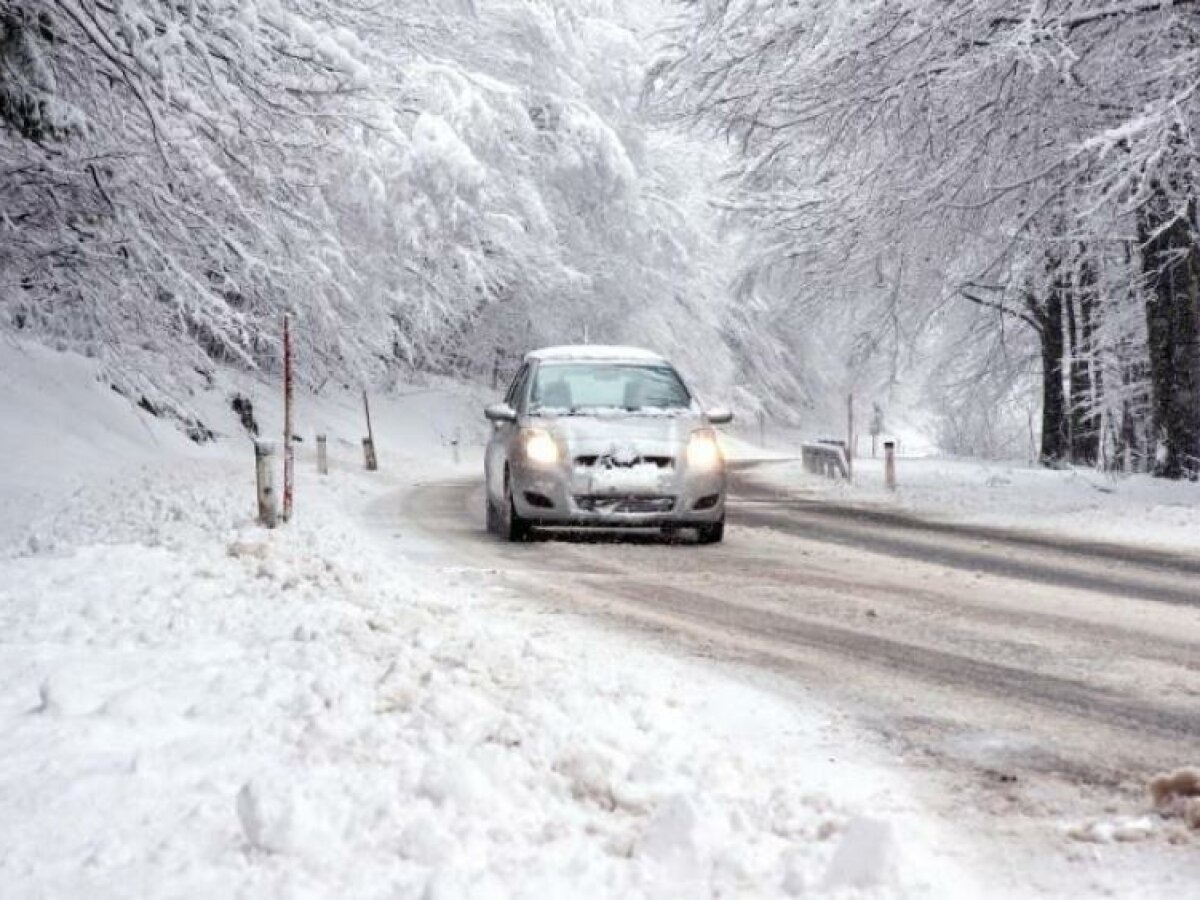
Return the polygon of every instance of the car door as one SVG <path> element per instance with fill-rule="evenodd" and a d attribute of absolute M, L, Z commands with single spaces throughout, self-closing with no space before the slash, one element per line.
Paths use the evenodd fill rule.
<path fill-rule="evenodd" d="M 485 476 L 489 495 L 497 502 L 502 502 L 504 493 L 504 472 L 511 448 L 519 431 L 518 422 L 493 422 L 493 430 L 489 441 L 485 463 Z M 521 368 L 510 385 L 503 401 L 520 414 L 522 401 L 528 381 L 531 365 L 527 362 Z"/>

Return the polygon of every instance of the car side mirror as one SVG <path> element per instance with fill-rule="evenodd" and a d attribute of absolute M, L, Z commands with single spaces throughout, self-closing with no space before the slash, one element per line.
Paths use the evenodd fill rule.
<path fill-rule="evenodd" d="M 511 422 L 515 422 L 517 418 L 517 413 L 509 404 L 502 402 L 489 405 L 485 408 L 484 413 L 485 417 L 490 421 L 494 423 Z"/>
<path fill-rule="evenodd" d="M 706 412 L 705 417 L 710 424 L 717 425 L 729 424 L 733 419 L 733 413 L 730 409 L 723 407 L 716 407 Z"/>

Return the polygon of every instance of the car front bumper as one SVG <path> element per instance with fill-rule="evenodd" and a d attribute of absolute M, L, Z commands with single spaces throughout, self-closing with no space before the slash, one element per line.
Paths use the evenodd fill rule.
<path fill-rule="evenodd" d="M 724 519 L 727 481 L 724 465 L 710 471 L 690 471 L 672 467 L 650 475 L 631 471 L 626 479 L 620 470 L 609 470 L 599 473 L 587 468 L 543 467 L 526 464 L 514 467 L 512 474 L 513 501 L 518 515 L 536 525 L 555 526 L 589 526 L 606 528 L 704 525 Z"/>

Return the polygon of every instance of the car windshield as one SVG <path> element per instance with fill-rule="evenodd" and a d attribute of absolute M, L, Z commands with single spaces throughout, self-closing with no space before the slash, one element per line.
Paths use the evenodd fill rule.
<path fill-rule="evenodd" d="M 542 364 L 537 370 L 530 396 L 529 409 L 532 414 L 580 414 L 609 411 L 620 411 L 646 414 L 678 412 L 689 408 L 691 397 L 676 371 L 667 364 L 621 363 L 579 363 Z"/>

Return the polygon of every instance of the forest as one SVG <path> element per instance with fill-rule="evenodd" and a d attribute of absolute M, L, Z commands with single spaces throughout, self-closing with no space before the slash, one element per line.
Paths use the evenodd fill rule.
<path fill-rule="evenodd" d="M 223 365 L 268 374 L 279 371 L 281 317 L 294 320 L 305 384 L 388 385 L 432 374 L 499 384 L 531 347 L 579 340 L 649 343 L 673 356 L 706 393 L 730 399 L 740 411 L 813 430 L 834 429 L 847 394 L 927 429 L 943 453 L 1200 477 L 1200 243 L 1197 207 L 1200 4 L 1191 0 L 394 0 L 0 0 L 0 328 L 101 359 L 114 388 L 150 409 L 189 422 L 188 395 Z"/>

